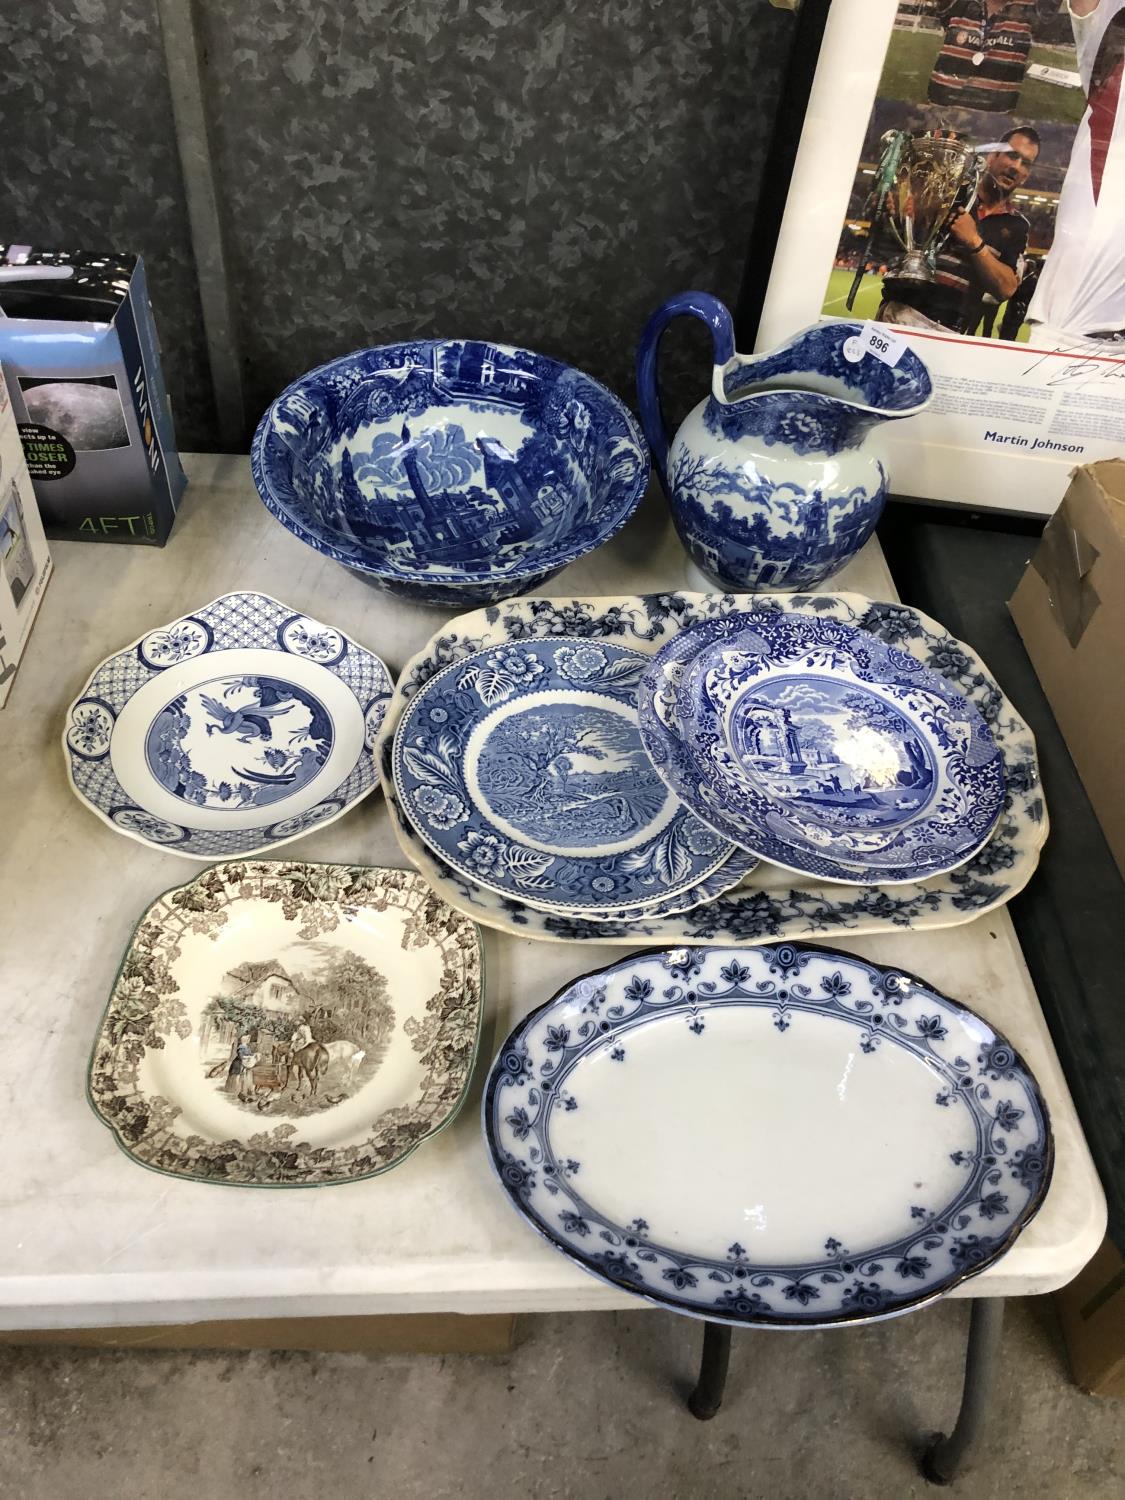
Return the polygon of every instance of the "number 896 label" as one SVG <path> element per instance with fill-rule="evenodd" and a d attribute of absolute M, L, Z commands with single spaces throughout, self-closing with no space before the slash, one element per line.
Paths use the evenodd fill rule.
<path fill-rule="evenodd" d="M 906 341 L 877 323 L 866 321 L 859 332 L 847 340 L 842 348 L 845 356 L 850 362 L 857 362 L 866 355 L 871 355 L 889 366 L 896 366 L 907 346 Z"/>

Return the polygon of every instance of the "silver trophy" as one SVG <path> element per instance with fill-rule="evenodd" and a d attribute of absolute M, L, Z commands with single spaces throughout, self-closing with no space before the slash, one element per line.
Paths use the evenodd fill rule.
<path fill-rule="evenodd" d="M 887 279 L 928 283 L 935 279 L 935 260 L 955 216 L 972 208 L 986 160 L 974 146 L 945 134 L 925 134 L 916 136 L 898 129 L 886 132 L 880 141 L 883 149 L 868 207 L 869 235 L 846 305 L 850 310 L 879 232 L 888 230 L 903 252 L 887 267 Z"/>
<path fill-rule="evenodd" d="M 891 131 L 882 137 L 884 153 L 878 178 L 888 184 L 882 203 L 884 220 L 904 253 L 897 263 L 888 269 L 888 277 L 898 280 L 932 282 L 936 256 L 954 218 L 973 207 L 985 160 L 971 144 L 941 135 L 912 136 L 900 131 Z"/>

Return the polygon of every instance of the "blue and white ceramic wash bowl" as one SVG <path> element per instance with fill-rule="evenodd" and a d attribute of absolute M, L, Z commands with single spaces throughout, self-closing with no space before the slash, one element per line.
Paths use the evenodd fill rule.
<path fill-rule="evenodd" d="M 510 898 L 527 900 L 546 910 L 597 914 L 631 910 L 703 890 L 698 899 L 736 882 L 748 865 L 730 862 L 734 847 L 689 812 L 654 771 L 639 737 L 635 699 L 647 658 L 634 648 L 560 635 L 475 653 L 438 674 L 412 699 L 394 734 L 393 780 L 412 825 L 431 849 L 464 877 Z"/>
<path fill-rule="evenodd" d="M 906 349 L 893 367 L 867 353 L 852 361 L 845 352 L 862 325 L 828 321 L 805 330 L 773 352 L 752 357 L 735 354 L 731 317 L 722 303 L 702 292 L 688 292 L 670 300 L 649 321 L 638 349 L 638 394 L 644 427 L 678 533 L 696 566 L 723 587 L 738 591 L 787 591 L 812 589 L 846 562 L 873 535 L 887 495 L 887 474 L 880 456 L 877 428 L 883 421 L 912 416 L 929 404 L 932 385 L 922 360 Z M 689 414 L 671 442 L 664 425 L 657 383 L 657 350 L 662 333 L 673 317 L 693 314 L 709 325 L 715 350 L 710 394 Z"/>
<path fill-rule="evenodd" d="M 491 1067 L 483 1102 L 484 1139 L 508 1200 L 547 1241 L 602 1281 L 693 1317 L 737 1324 L 806 1328 L 882 1321 L 931 1302 L 1002 1257 L 1037 1211 L 1050 1184 L 1054 1151 L 1047 1110 L 1035 1080 L 1013 1047 L 980 1017 L 908 974 L 836 952 L 784 944 L 756 949 L 686 948 L 632 956 L 570 984 L 516 1027 Z"/>
<path fill-rule="evenodd" d="M 639 429 L 624 404 L 591 377 L 551 358 L 508 346 L 475 341 L 453 340 L 405 343 L 361 350 L 316 369 L 293 383 L 267 410 L 254 437 L 250 459 L 258 492 L 271 513 L 303 541 L 389 590 L 418 602 L 459 608 L 499 600 L 541 584 L 621 530 L 646 490 L 650 462 Z"/>
<path fill-rule="evenodd" d="M 115 830 L 153 846 L 197 860 L 244 856 L 269 850 L 335 820 L 375 788 L 377 777 L 371 753 L 393 686 L 384 662 L 346 635 L 261 593 L 228 593 L 184 617 L 149 632 L 98 666 L 68 712 L 62 741 L 71 783 L 78 797 Z"/>
<path fill-rule="evenodd" d="M 979 711 L 936 672 L 859 628 L 818 616 L 795 612 L 770 616 L 737 614 L 690 629 L 661 652 L 646 672 L 639 701 L 642 738 L 661 777 L 715 831 L 782 867 L 831 881 L 889 884 L 911 882 L 946 872 L 967 861 L 988 840 L 1004 805 L 1003 759 Z"/>

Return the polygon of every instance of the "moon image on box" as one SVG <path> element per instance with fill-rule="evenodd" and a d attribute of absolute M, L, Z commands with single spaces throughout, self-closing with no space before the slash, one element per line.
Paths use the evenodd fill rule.
<path fill-rule="evenodd" d="M 128 446 L 129 441 L 123 409 L 116 389 L 90 381 L 76 380 L 58 380 L 36 385 L 22 392 L 29 419 L 62 434 L 77 452 Z"/>

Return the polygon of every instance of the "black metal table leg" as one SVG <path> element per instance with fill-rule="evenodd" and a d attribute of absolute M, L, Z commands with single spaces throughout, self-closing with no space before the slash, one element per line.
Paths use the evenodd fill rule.
<path fill-rule="evenodd" d="M 936 1434 L 922 1457 L 921 1470 L 926 1480 L 939 1485 L 949 1484 L 955 1477 L 968 1451 L 979 1435 L 987 1409 L 1001 1336 L 1005 1301 L 1000 1298 L 978 1297 L 972 1303 L 962 1400 L 955 1427 L 950 1435 Z"/>
<path fill-rule="evenodd" d="M 715 1416 L 721 1406 L 728 1370 L 732 1327 L 708 1320 L 704 1326 L 703 1350 L 698 1381 L 687 1402 L 689 1412 L 699 1420 L 709 1420 Z"/>

